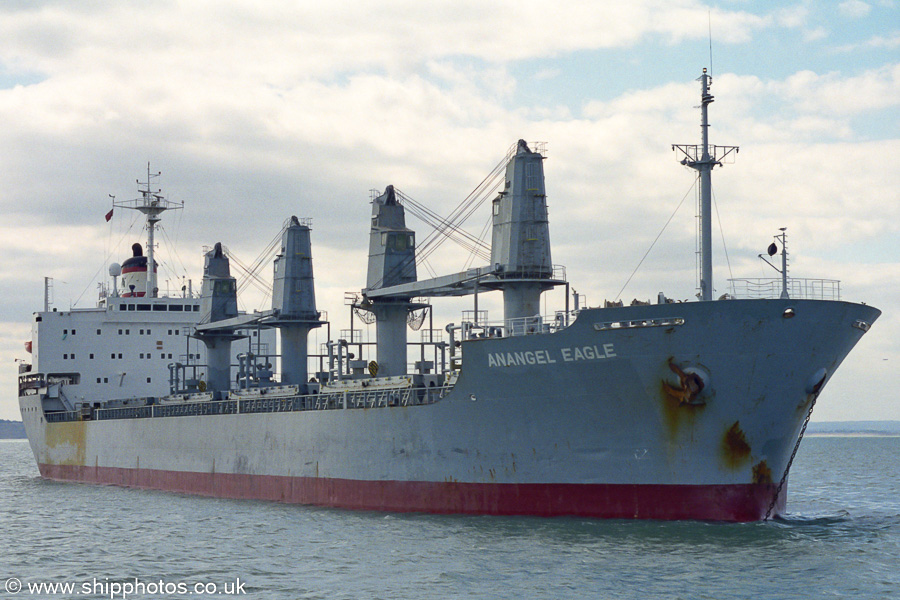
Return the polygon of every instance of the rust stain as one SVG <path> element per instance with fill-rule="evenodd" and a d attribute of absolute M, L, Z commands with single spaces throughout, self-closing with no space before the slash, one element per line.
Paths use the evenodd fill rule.
<path fill-rule="evenodd" d="M 662 394 L 663 400 L 663 414 L 670 433 L 673 437 L 685 422 L 691 423 L 701 411 L 705 408 L 705 404 L 683 404 L 676 398 L 674 398 L 667 393 L 665 389 L 666 384 L 663 382 Z"/>
<path fill-rule="evenodd" d="M 752 479 L 755 484 L 772 484 L 772 473 L 770 468 L 765 460 L 763 460 L 753 466 L 752 473 Z"/>
<path fill-rule="evenodd" d="M 698 375 L 691 373 L 686 373 L 677 366 L 671 357 L 668 360 L 669 369 L 679 377 L 679 386 L 674 386 L 664 379 L 661 382 L 660 394 L 662 399 L 663 413 L 670 435 L 674 437 L 684 422 L 690 422 L 694 420 L 697 414 L 705 408 L 705 404 L 701 401 L 693 401 L 703 388 L 703 381 Z"/>
<path fill-rule="evenodd" d="M 680 413 L 677 402 L 673 403 L 672 399 L 666 394 L 664 382 L 661 390 L 663 414 L 664 419 L 670 437 L 674 437 L 680 427 L 681 423 Z"/>
<path fill-rule="evenodd" d="M 71 422 L 45 423 L 45 435 L 48 457 L 51 463 L 65 465 L 85 465 L 86 443 L 86 421 L 72 421 Z"/>
<path fill-rule="evenodd" d="M 721 446 L 722 450 L 722 455 L 727 465 L 733 469 L 740 466 L 749 459 L 751 450 L 750 446 L 743 431 L 740 427 L 739 421 L 735 421 L 735 423 L 728 429 L 723 437 Z"/>
<path fill-rule="evenodd" d="M 818 395 L 821 391 L 822 388 L 826 382 L 827 376 L 823 376 L 814 386 L 810 395 Z"/>

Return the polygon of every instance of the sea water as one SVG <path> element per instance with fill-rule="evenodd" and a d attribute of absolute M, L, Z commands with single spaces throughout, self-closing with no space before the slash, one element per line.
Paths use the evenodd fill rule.
<path fill-rule="evenodd" d="M 0 441 L 0 598 L 183 598 L 192 597 L 291 599 L 553 599 L 900 598 L 900 437 L 806 437 L 791 472 L 787 517 L 772 522 L 743 524 L 453 516 L 359 512 L 252 501 L 234 501 L 151 491 L 40 480 L 27 441 Z"/>

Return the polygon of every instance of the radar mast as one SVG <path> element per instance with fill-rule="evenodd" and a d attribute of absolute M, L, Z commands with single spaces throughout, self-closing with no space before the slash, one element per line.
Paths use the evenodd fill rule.
<path fill-rule="evenodd" d="M 126 201 L 114 202 L 114 206 L 140 211 L 146 215 L 146 225 L 148 233 L 147 240 L 147 285 L 145 297 L 157 297 L 158 289 L 154 258 L 155 248 L 154 234 L 156 225 L 161 219 L 160 215 L 167 210 L 183 209 L 183 202 L 170 201 L 161 195 L 161 189 L 153 190 L 150 185 L 161 176 L 161 172 L 151 173 L 149 161 L 147 167 L 147 180 L 143 182 L 137 180 L 141 197 Z"/>
<path fill-rule="evenodd" d="M 671 149 L 680 151 L 684 156 L 680 163 L 698 171 L 700 182 L 700 252 L 701 256 L 700 275 L 700 300 L 704 301 L 713 300 L 711 236 L 711 171 L 716 165 L 721 166 L 724 158 L 739 151 L 739 147 L 710 145 L 708 139 L 708 105 L 715 100 L 708 90 L 713 82 L 705 67 L 699 80 L 701 84 L 701 145 L 688 145 L 674 144 Z"/>

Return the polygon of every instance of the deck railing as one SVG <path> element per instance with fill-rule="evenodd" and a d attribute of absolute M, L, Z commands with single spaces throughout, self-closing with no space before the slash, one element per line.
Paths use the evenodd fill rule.
<path fill-rule="evenodd" d="M 577 317 L 578 311 L 558 311 L 552 315 L 538 315 L 508 319 L 504 321 L 468 322 L 464 321 L 465 339 L 508 337 L 554 333 L 571 325 Z"/>
<path fill-rule="evenodd" d="M 795 299 L 840 300 L 840 281 L 836 280 L 821 279 L 789 278 L 787 282 L 787 291 L 790 298 Z M 743 279 L 728 279 L 732 295 L 738 299 L 768 299 L 779 298 L 782 293 L 783 282 L 781 278 L 747 278 Z"/>
<path fill-rule="evenodd" d="M 51 412 L 45 415 L 47 422 L 77 421 L 82 419 L 105 420 L 234 414 L 243 413 L 261 413 L 380 408 L 429 405 L 439 401 L 453 388 L 453 384 L 437 387 L 398 387 L 374 389 L 364 388 L 298 396 L 239 399 L 172 402 L 132 406 L 96 408 L 86 415 L 82 410 Z"/>

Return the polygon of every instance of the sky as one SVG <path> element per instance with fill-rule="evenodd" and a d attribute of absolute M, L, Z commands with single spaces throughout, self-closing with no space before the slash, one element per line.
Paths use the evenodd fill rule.
<path fill-rule="evenodd" d="M 714 283 L 717 296 L 730 291 L 727 278 L 779 276 L 758 258 L 782 227 L 787 227 L 792 277 L 840 280 L 841 299 L 872 304 L 885 312 L 830 381 L 816 408 L 815 420 L 900 419 L 893 382 L 900 355 L 900 0 L 805 2 L 659 0 L 534 2 L 529 0 L 428 2 L 414 0 L 291 2 L 259 0 L 129 1 L 6 0 L 0 4 L 0 357 L 0 418 L 18 419 L 15 359 L 24 359 L 32 313 L 43 306 L 43 277 L 52 277 L 54 307 L 92 307 L 110 262 L 124 260 L 142 233 L 134 215 L 120 209 L 106 222 L 112 199 L 133 199 L 150 163 L 162 191 L 185 210 L 165 214 L 160 242 L 160 288 L 180 289 L 183 276 L 200 283 L 203 247 L 221 241 L 245 263 L 253 263 L 291 215 L 312 218 L 317 300 L 337 329 L 350 328 L 342 294 L 364 287 L 371 191 L 391 184 L 438 213 L 447 214 L 473 190 L 518 139 L 548 142 L 545 169 L 554 263 L 565 265 L 570 284 L 594 307 L 606 299 L 694 298 L 697 288 L 695 173 L 679 164 L 671 144 L 699 144 L 699 77 L 704 66 L 713 75 L 710 142 L 741 147 L 733 162 L 714 171 Z M 461 271 L 470 257 L 447 243 L 428 265 L 439 274 Z M 436 308 L 435 323 L 457 320 L 466 303 Z M 490 210 L 485 205 L 465 226 L 478 236 Z M 245 309 L 267 308 L 253 288 L 240 301 Z M 500 298 L 481 298 L 492 319 L 501 319 Z M 547 293 L 548 314 L 565 302 L 561 291 Z M 423 239 L 427 226 L 409 220 Z"/>

